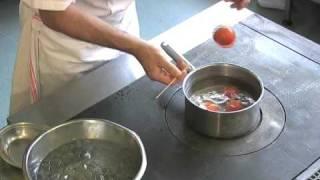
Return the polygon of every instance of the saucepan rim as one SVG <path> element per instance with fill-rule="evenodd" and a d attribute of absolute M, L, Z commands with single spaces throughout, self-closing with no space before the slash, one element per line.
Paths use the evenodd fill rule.
<path fill-rule="evenodd" d="M 219 114 L 231 114 L 243 112 L 248 110 L 259 104 L 259 103 L 263 97 L 264 93 L 264 86 L 262 81 L 261 78 L 252 71 L 239 65 L 238 65 L 231 63 L 217 62 L 212 64 L 203 66 L 196 69 L 192 71 L 184 78 L 182 86 L 183 92 L 186 99 L 193 105 L 197 107 L 206 112 L 214 113 Z M 231 66 L 242 69 L 251 75 L 255 78 L 256 78 L 259 83 L 261 90 L 260 94 L 258 98 L 254 103 L 249 106 L 242 109 L 236 111 L 224 112 L 214 112 L 206 110 L 201 108 L 197 105 L 188 97 L 186 88 L 186 84 L 189 78 L 199 71 L 208 68 L 212 67 L 214 66 Z"/>

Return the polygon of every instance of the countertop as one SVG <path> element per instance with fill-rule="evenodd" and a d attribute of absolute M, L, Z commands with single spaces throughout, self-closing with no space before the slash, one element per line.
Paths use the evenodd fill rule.
<path fill-rule="evenodd" d="M 43 123 L 54 126 L 72 118 L 76 115 L 133 83 L 145 75 L 140 65 L 134 59 L 121 57 L 112 61 L 100 68 L 77 80 L 73 81 L 63 88 L 51 95 L 43 99 L 39 102 L 26 108 L 26 109 L 13 115 L 8 118 L 8 123 L 15 123 L 24 121 L 38 123 Z M 274 40 L 279 44 L 304 57 L 316 63 L 320 63 L 320 46 L 304 38 L 246 9 L 238 12 L 230 9 L 225 3 L 218 3 L 209 8 L 151 40 L 150 42 L 158 45 L 165 40 L 181 53 L 185 53 L 209 39 L 213 29 L 224 22 L 228 22 L 229 25 L 241 24 L 267 38 Z M 6 164 L 0 159 L 0 179 L 9 180 L 23 179 L 21 171 Z M 214 17 L 225 17 L 219 19 Z M 192 38 L 185 38 L 192 36 Z"/>

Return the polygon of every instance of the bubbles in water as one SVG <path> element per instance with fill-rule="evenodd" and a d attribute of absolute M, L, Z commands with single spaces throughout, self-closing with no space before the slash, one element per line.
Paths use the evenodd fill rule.
<path fill-rule="evenodd" d="M 52 174 L 54 175 L 50 176 L 50 179 L 55 180 L 60 180 L 61 175 L 57 173 L 58 174 Z M 44 179 L 46 178 L 45 176 Z M 40 179 L 39 177 L 38 179 Z"/>
<path fill-rule="evenodd" d="M 227 84 L 220 84 L 214 86 L 196 91 L 190 98 L 191 101 L 195 104 L 199 106 L 200 108 L 215 112 L 219 111 L 223 112 L 228 111 L 238 110 L 247 107 L 251 105 L 255 102 L 249 93 L 245 91 L 241 90 L 234 86 Z M 238 102 L 233 100 L 239 100 Z M 210 108 L 207 106 L 211 106 Z"/>
<path fill-rule="evenodd" d="M 211 100 L 213 103 L 218 104 L 222 104 L 226 103 L 229 99 L 229 97 L 223 94 L 216 93 L 212 94 L 212 93 L 210 94 L 209 92 L 209 96 L 205 99 Z"/>
<path fill-rule="evenodd" d="M 104 179 L 103 175 L 98 176 L 100 177 L 100 180 L 104 180 Z"/>
<path fill-rule="evenodd" d="M 84 155 L 85 158 L 90 159 L 91 159 L 91 154 L 88 152 L 87 151 Z"/>
<path fill-rule="evenodd" d="M 37 176 L 37 180 L 54 180 L 58 179 L 79 180 L 105 180 L 109 179 L 126 180 L 133 179 L 140 167 L 140 156 L 139 151 L 135 151 L 111 142 L 107 142 L 99 140 L 77 140 L 59 147 L 48 155 L 41 163 Z"/>
<path fill-rule="evenodd" d="M 89 151 L 83 151 L 85 152 L 80 152 L 79 157 L 82 159 L 86 160 L 90 160 L 92 155 L 91 154 Z"/>

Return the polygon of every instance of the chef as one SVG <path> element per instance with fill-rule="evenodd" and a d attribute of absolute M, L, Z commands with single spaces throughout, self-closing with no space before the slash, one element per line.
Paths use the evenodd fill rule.
<path fill-rule="evenodd" d="M 78 78 L 90 71 L 121 55 L 125 56 L 129 54 L 136 58 L 143 67 L 149 78 L 162 83 L 167 84 L 174 78 L 184 77 L 185 72 L 185 66 L 182 62 L 177 66 L 170 63 L 167 56 L 158 48 L 139 38 L 139 30 L 135 4 L 134 0 L 21 0 L 20 5 L 20 16 L 21 32 L 13 78 L 10 109 L 10 115 L 36 102 L 41 98 L 50 94 L 73 79 Z M 228 1 L 234 1 L 232 7 L 240 9 L 248 5 L 251 0 L 225 0 Z"/>

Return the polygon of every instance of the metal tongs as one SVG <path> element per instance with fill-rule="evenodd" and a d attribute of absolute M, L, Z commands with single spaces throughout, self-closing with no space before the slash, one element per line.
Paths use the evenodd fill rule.
<path fill-rule="evenodd" d="M 175 62 L 176 63 L 181 60 L 182 61 L 187 65 L 187 73 L 188 73 L 194 70 L 195 68 L 185 57 L 174 50 L 170 45 L 165 42 L 162 42 L 161 45 L 161 47 Z M 174 78 L 160 93 L 156 96 L 156 100 L 157 99 L 178 79 L 176 78 Z"/>

